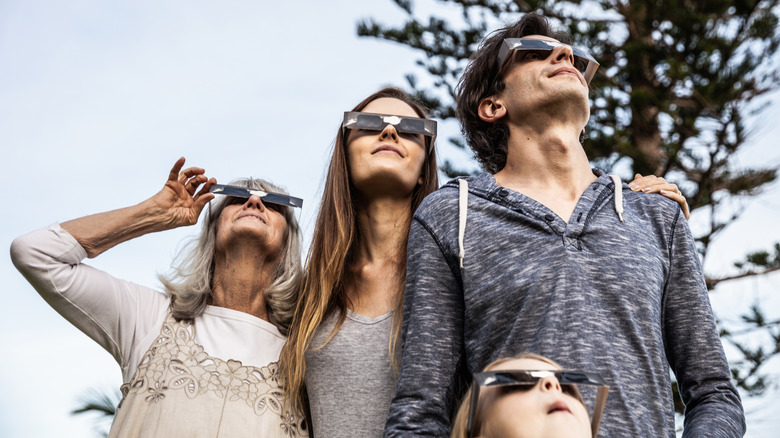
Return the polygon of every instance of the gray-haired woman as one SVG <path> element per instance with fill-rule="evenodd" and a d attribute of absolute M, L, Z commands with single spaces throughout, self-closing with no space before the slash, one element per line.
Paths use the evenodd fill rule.
<path fill-rule="evenodd" d="M 122 242 L 149 233 L 195 224 L 205 205 L 216 196 L 208 191 L 217 181 L 206 177 L 203 169 L 193 167 L 183 170 L 184 158 L 179 159 L 173 167 L 162 191 L 138 205 L 56 224 L 15 239 L 10 250 L 14 264 L 55 310 L 111 353 L 123 369 L 122 400 L 109 436 L 269 436 L 307 436 L 307 432 L 300 413 L 285 411 L 285 396 L 279 385 L 277 362 L 294 309 L 301 273 L 299 228 L 290 207 L 265 202 L 255 193 L 246 197 L 226 196 L 214 202 L 204 222 L 201 235 L 180 257 L 181 262 L 171 277 L 161 277 L 166 294 L 114 277 L 80 262 L 86 257 L 92 258 Z M 252 190 L 280 192 L 278 188 L 262 180 L 248 179 L 233 183 Z"/>

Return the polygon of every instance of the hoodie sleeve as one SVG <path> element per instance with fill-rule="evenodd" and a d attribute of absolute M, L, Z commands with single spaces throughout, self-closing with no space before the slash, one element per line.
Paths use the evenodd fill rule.
<path fill-rule="evenodd" d="M 107 350 L 125 370 L 133 343 L 147 334 L 139 332 L 139 327 L 149 327 L 167 311 L 168 297 L 158 292 L 136 284 L 115 278 L 104 272 L 81 263 L 87 254 L 74 238 L 57 224 L 41 229 L 15 239 L 11 246 L 11 259 L 16 267 L 48 304 L 67 320 Z"/>
<path fill-rule="evenodd" d="M 412 224 L 409 238 L 403 321 L 403 346 L 402 359 L 397 389 L 389 411 L 385 432 L 385 437 L 412 436 L 449 436 L 450 416 L 458 402 L 460 386 L 458 378 L 461 374 L 464 354 L 463 341 L 463 299 L 459 276 L 454 275 L 458 268 L 446 256 L 441 243 L 427 224 L 417 216 Z"/>
<path fill-rule="evenodd" d="M 745 432 L 744 414 L 739 395 L 731 380 L 730 370 L 718 334 L 694 241 L 687 225 L 678 212 L 670 236 L 670 270 L 664 295 L 664 342 L 669 363 L 677 378 L 682 398 L 686 406 L 683 437 L 742 437 Z"/>

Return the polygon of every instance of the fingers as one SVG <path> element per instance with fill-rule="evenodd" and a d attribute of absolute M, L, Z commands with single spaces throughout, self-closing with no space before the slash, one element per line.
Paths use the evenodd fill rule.
<path fill-rule="evenodd" d="M 187 193 L 191 196 L 193 196 L 200 185 L 207 181 L 208 178 L 204 175 L 200 174 L 194 176 L 185 182 L 182 183 Z"/>
<path fill-rule="evenodd" d="M 181 157 L 176 161 L 171 170 L 166 185 L 172 192 L 176 198 L 182 199 L 187 196 L 191 197 L 195 201 L 203 206 L 215 196 L 208 192 L 212 185 L 216 183 L 216 179 L 205 176 L 205 169 L 197 167 L 191 167 L 181 170 L 185 162 L 185 158 Z"/>
<path fill-rule="evenodd" d="M 690 210 L 686 199 L 682 194 L 677 185 L 672 183 L 668 183 L 664 178 L 652 175 L 644 176 L 636 174 L 633 181 L 628 184 L 631 189 L 636 192 L 640 191 L 646 193 L 659 193 L 679 204 L 685 216 L 686 220 L 690 218 Z"/>
<path fill-rule="evenodd" d="M 660 194 L 678 203 L 680 206 L 687 221 L 690 217 L 690 210 L 685 197 L 677 191 L 678 192 L 664 190 L 660 190 Z"/>
<path fill-rule="evenodd" d="M 168 181 L 177 181 L 179 177 L 179 173 L 185 161 L 185 157 L 180 157 L 175 163 L 171 170 L 169 174 Z"/>
<path fill-rule="evenodd" d="M 654 185 L 644 187 L 634 191 L 640 191 L 646 193 L 659 193 L 663 190 L 670 192 L 675 192 L 673 193 L 681 194 L 680 190 L 676 184 L 670 183 L 664 181 L 658 183 Z"/>
<path fill-rule="evenodd" d="M 662 190 L 664 190 L 681 194 L 681 193 L 677 185 L 672 183 L 668 183 L 663 177 L 659 177 L 652 175 L 644 176 L 637 174 L 632 182 L 627 185 L 634 191 L 641 191 L 647 193 L 658 193 Z"/>
<path fill-rule="evenodd" d="M 209 192 L 211 186 L 217 183 L 216 178 L 209 178 L 205 183 L 198 193 L 194 196 L 196 205 L 202 208 L 207 203 L 211 200 L 215 198 L 215 195 Z"/>
<path fill-rule="evenodd" d="M 195 177 L 201 176 L 205 174 L 205 169 L 197 167 L 191 167 L 181 171 L 178 175 L 178 181 L 183 184 L 185 184 L 189 180 Z"/>
<path fill-rule="evenodd" d="M 659 185 L 668 184 L 664 178 L 653 175 L 643 176 L 639 174 L 636 174 L 633 181 L 628 184 L 630 188 L 634 191 L 644 191 L 645 188 L 654 186 Z"/>
<path fill-rule="evenodd" d="M 182 170 L 181 169 L 186 159 L 182 156 L 174 165 L 170 172 L 168 182 L 177 182 L 183 186 L 187 193 L 191 196 L 193 196 L 199 186 L 209 179 L 205 176 L 205 169 L 197 167 L 192 167 Z"/>
<path fill-rule="evenodd" d="M 201 180 L 196 186 L 204 182 L 206 179 L 205 177 L 201 178 L 197 178 L 205 173 L 205 169 L 197 167 L 191 167 L 184 170 L 181 170 L 186 160 L 184 157 L 180 157 L 175 163 L 169 174 L 168 181 L 174 182 L 177 181 L 183 185 L 188 186 L 192 185 L 194 180 Z M 194 188 L 191 193 L 194 193 Z"/>

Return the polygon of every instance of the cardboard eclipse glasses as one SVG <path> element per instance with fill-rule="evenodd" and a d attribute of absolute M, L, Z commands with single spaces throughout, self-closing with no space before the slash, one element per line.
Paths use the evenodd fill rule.
<path fill-rule="evenodd" d="M 591 418 L 591 424 L 592 436 L 596 436 L 608 394 L 609 387 L 598 374 L 577 371 L 555 370 L 503 370 L 499 371 L 488 371 L 474 374 L 467 426 L 467 436 L 471 438 L 481 433 L 483 415 L 476 414 L 490 408 L 490 403 L 498 399 L 508 392 L 515 391 L 527 391 L 532 389 L 540 379 L 551 376 L 555 377 L 561 386 L 561 392 L 575 398 L 585 406 Z M 581 390 L 589 389 L 587 400 L 592 399 L 592 406 L 587 405 L 581 395 Z"/>
<path fill-rule="evenodd" d="M 498 55 L 499 74 L 500 74 L 511 55 L 518 51 L 534 51 L 539 52 L 543 59 L 548 57 L 554 48 L 561 46 L 571 47 L 574 58 L 574 67 L 578 69 L 583 75 L 587 83 L 589 84 L 600 64 L 591 55 L 585 51 L 557 41 L 552 41 L 530 38 L 506 38 L 503 42 Z"/>
<path fill-rule="evenodd" d="M 396 131 L 400 133 L 422 135 L 431 138 L 431 145 L 437 134 L 437 125 L 436 121 L 422 118 L 361 112 L 345 112 L 342 125 L 343 129 L 378 131 L 382 131 L 387 125 L 393 125 Z"/>
<path fill-rule="evenodd" d="M 259 196 L 263 203 L 270 203 L 283 206 L 302 208 L 303 199 L 279 193 L 267 192 L 260 190 L 250 189 L 245 187 L 229 185 L 213 184 L 209 191 L 216 195 L 223 195 L 244 198 L 249 198 L 253 195 Z"/>

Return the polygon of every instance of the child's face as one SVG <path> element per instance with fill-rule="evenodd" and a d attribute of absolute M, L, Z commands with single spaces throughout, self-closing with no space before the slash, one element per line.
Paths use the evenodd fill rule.
<path fill-rule="evenodd" d="M 482 436 L 489 438 L 539 438 L 566 437 L 587 438 L 591 436 L 591 426 L 589 416 L 585 407 L 577 398 L 562 390 L 560 383 L 553 375 L 541 379 L 532 387 L 510 387 L 489 404 L 483 415 Z M 553 365 L 534 359 L 515 359 L 491 368 L 491 371 L 504 370 L 557 370 Z"/>

